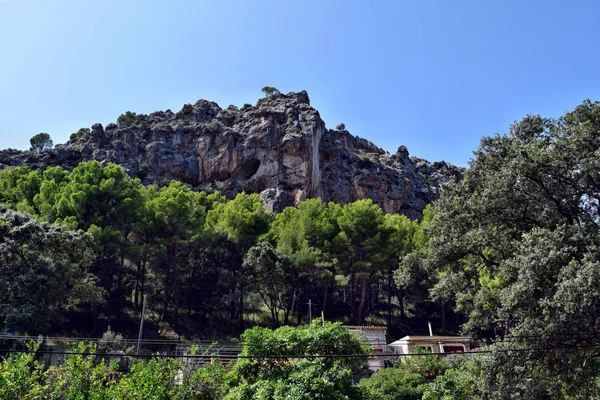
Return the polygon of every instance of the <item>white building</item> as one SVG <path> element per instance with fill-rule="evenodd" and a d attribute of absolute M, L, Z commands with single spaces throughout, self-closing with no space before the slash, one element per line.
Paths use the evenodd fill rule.
<path fill-rule="evenodd" d="M 389 354 L 394 355 L 387 346 L 386 333 L 386 327 L 382 326 L 343 326 L 352 332 L 356 332 L 363 335 L 371 347 L 373 356 L 369 357 L 368 364 L 369 369 L 375 372 L 379 369 L 384 367 L 386 357 L 382 356 Z"/>
<path fill-rule="evenodd" d="M 433 353 L 453 353 L 469 351 L 471 337 L 443 336 L 406 336 L 388 345 L 394 352 L 394 354 L 412 354 L 417 353 L 419 348 L 428 350 Z"/>

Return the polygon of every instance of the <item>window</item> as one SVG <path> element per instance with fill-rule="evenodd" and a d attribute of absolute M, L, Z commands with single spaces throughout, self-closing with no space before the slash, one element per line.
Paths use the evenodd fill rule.
<path fill-rule="evenodd" d="M 415 352 L 428 352 L 433 353 L 433 347 L 430 345 L 415 345 Z"/>
<path fill-rule="evenodd" d="M 460 353 L 465 351 L 465 349 L 463 345 L 443 345 L 443 352 L 446 353 Z"/>

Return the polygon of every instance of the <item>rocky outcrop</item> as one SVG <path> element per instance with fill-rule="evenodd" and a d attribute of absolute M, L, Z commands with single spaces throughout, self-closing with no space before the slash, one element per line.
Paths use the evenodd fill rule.
<path fill-rule="evenodd" d="M 259 193 L 267 208 L 276 212 L 310 197 L 321 197 L 325 200 L 345 203 L 370 197 L 388 213 L 402 213 L 417 219 L 427 203 L 437 199 L 442 183 L 461 178 L 463 170 L 444 162 L 431 164 L 424 160 L 409 157 L 407 149 L 402 145 L 395 154 L 389 154 L 368 141 L 352 135 L 348 131 L 328 130 L 316 109 L 311 106 L 307 92 L 296 93 L 277 94 L 262 100 L 258 105 L 239 109 L 233 105 L 223 109 L 213 102 L 201 100 L 192 105 L 187 103 L 177 114 L 169 110 L 139 116 L 128 126 L 94 124 L 89 133 L 49 150 L 38 153 L 8 149 L 0 152 L 0 168 L 26 164 L 33 168 L 44 168 L 55 165 L 72 168 L 80 162 L 94 159 L 106 163 L 113 162 L 122 166 L 131 176 L 138 177 L 145 183 L 165 184 L 176 178 L 196 189 L 217 190 L 230 197 L 242 191 Z"/>

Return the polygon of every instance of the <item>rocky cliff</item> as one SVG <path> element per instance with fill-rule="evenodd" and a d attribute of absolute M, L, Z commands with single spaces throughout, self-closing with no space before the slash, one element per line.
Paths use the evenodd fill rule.
<path fill-rule="evenodd" d="M 113 162 L 119 164 L 132 176 L 138 177 L 145 183 L 163 184 L 175 178 L 196 189 L 217 190 L 230 197 L 242 191 L 259 193 L 268 208 L 276 211 L 310 197 L 321 197 L 327 201 L 345 203 L 370 197 L 388 213 L 402 213 L 416 219 L 427 204 L 437 198 L 442 183 L 462 177 L 462 169 L 443 162 L 432 163 L 409 156 L 407 149 L 402 145 L 395 154 L 390 154 L 366 140 L 351 135 L 348 131 L 328 130 L 316 109 L 311 106 L 307 92 L 296 93 L 276 94 L 262 100 L 255 106 L 221 108 L 214 102 L 200 100 L 193 105 L 187 103 L 177 114 L 169 110 L 138 116 L 126 126 L 94 124 L 90 133 L 48 150 L 37 153 L 9 149 L 0 151 L 0 167 L 24 165 L 39 169 L 55 165 L 72 168 L 80 162 L 95 159 L 104 163 Z"/>

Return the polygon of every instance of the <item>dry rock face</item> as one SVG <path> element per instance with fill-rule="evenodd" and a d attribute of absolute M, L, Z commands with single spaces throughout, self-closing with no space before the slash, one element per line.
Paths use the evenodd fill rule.
<path fill-rule="evenodd" d="M 402 145 L 395 154 L 390 154 L 366 140 L 354 136 L 346 131 L 328 130 L 316 109 L 312 108 L 307 93 L 302 91 L 297 93 L 277 94 L 263 100 L 256 106 L 239 109 L 233 105 L 223 109 L 213 102 L 200 100 L 193 105 L 187 103 L 177 114 L 169 110 L 139 116 L 128 126 L 94 124 L 90 133 L 40 153 L 24 152 L 11 149 L 0 151 L 0 169 L 8 166 L 27 165 L 35 169 L 58 165 L 71 169 L 80 162 L 94 159 L 106 163 L 113 162 L 119 164 L 133 177 L 138 177 L 145 183 L 167 184 L 173 178 L 199 190 L 217 190 L 229 197 L 243 191 L 259 193 L 267 208 L 276 212 L 307 198 L 320 197 L 327 201 L 346 203 L 370 197 L 388 213 L 401 213 L 417 219 L 426 205 L 437 198 L 442 183 L 462 178 L 462 169 L 443 162 L 432 163 L 409 156 L 406 148 Z"/>

